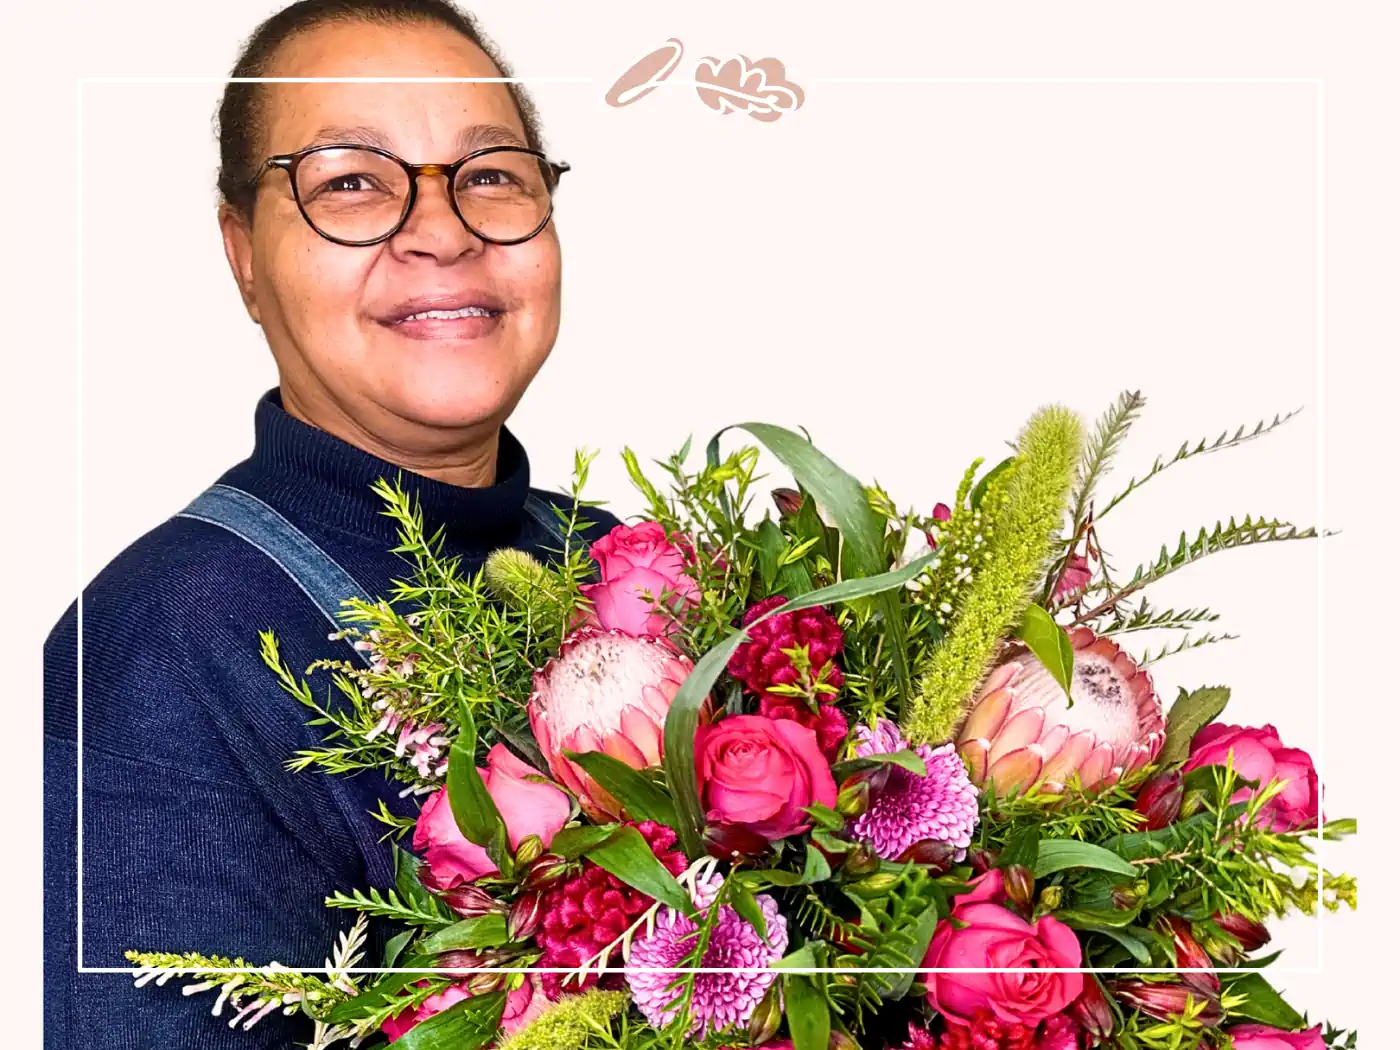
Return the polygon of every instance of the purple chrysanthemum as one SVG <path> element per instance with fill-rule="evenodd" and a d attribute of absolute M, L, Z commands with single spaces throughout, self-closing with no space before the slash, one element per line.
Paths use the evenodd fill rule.
<path fill-rule="evenodd" d="M 766 919 L 768 944 L 730 905 L 722 906 L 700 966 L 707 968 L 748 968 L 746 973 L 697 973 L 690 1008 L 694 1021 L 690 1034 L 746 1024 L 779 972 L 769 967 L 785 953 L 788 939 L 786 922 L 772 896 L 761 894 L 754 896 Z M 626 978 L 636 1005 L 652 1026 L 661 1027 L 674 1018 L 679 988 L 671 987 L 682 974 L 665 968 L 677 966 L 691 949 L 694 940 L 685 938 L 697 928 L 692 920 L 665 906 L 661 908 L 652 934 L 632 947 L 628 967 L 657 968 L 653 973 L 627 969 Z M 698 908 L 708 907 L 723 880 L 715 876 L 699 884 L 692 896 Z"/>
<path fill-rule="evenodd" d="M 899 767 L 891 767 L 879 790 L 871 794 L 868 809 L 852 823 L 853 836 L 869 844 L 881 858 L 892 860 L 919 841 L 934 840 L 956 848 L 959 861 L 963 857 L 978 819 L 978 790 L 969 780 L 965 765 L 950 742 L 933 749 L 924 744 L 911 749 L 924 761 L 928 774 L 921 776 Z M 910 748 L 893 722 L 880 718 L 875 729 L 861 725 L 856 732 L 856 757 L 863 757 Z"/>

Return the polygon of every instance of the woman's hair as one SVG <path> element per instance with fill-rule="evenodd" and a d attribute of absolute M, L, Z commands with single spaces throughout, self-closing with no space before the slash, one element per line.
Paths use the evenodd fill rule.
<path fill-rule="evenodd" d="M 495 47 L 478 26 L 473 16 L 457 7 L 451 0 L 298 0 L 262 22 L 247 41 L 229 76 L 250 78 L 265 76 L 281 46 L 298 34 L 331 24 L 359 21 L 380 25 L 411 24 L 435 25 L 457 31 L 481 48 L 506 78 L 513 75 Z M 257 188 L 250 184 L 262 159 L 256 152 L 266 133 L 266 83 L 228 82 L 216 116 L 220 148 L 220 164 L 217 186 L 224 201 L 251 220 Z M 519 83 L 507 83 L 507 87 L 520 114 L 529 148 L 543 149 L 539 117 L 533 102 Z"/>

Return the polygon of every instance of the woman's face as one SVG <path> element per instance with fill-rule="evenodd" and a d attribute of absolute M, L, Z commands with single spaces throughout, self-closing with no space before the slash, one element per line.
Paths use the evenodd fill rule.
<path fill-rule="evenodd" d="M 467 230 L 452 209 L 443 176 L 420 176 L 416 202 L 404 228 L 388 240 L 368 247 L 342 246 L 322 238 L 301 218 L 286 172 L 263 173 L 251 231 L 226 212 L 223 219 L 226 246 L 249 310 L 265 332 L 281 372 L 284 403 L 312 421 L 381 452 L 396 452 L 407 465 L 449 454 L 467 438 L 490 432 L 506 419 L 547 357 L 557 336 L 560 307 L 560 247 L 553 222 L 531 240 L 508 246 L 486 243 Z M 481 145 L 526 144 L 523 124 L 505 85 L 498 83 L 389 84 L 357 83 L 267 84 L 267 137 L 258 159 L 322 142 L 357 141 L 347 129 L 361 128 L 406 161 L 446 163 Z M 500 72 L 482 50 L 461 35 L 435 26 L 377 27 L 353 22 L 320 28 L 286 43 L 267 75 L 304 77 L 393 76 L 498 77 Z M 394 317 L 420 296 L 487 304 L 494 315 L 433 323 L 395 324 Z"/>

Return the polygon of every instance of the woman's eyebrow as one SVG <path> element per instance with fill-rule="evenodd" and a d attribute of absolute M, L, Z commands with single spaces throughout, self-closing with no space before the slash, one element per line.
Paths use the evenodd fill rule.
<path fill-rule="evenodd" d="M 496 124 L 478 124 L 466 127 L 459 133 L 456 148 L 459 155 L 489 146 L 506 145 L 522 147 L 526 144 L 515 131 L 508 127 Z M 309 145 L 338 142 L 350 142 L 373 146 L 392 151 L 389 137 L 379 129 L 363 125 L 326 125 L 317 130 Z"/>

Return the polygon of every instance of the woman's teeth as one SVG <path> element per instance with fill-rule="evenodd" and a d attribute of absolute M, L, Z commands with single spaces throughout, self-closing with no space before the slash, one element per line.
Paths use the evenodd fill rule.
<path fill-rule="evenodd" d="M 413 314 L 401 319 L 398 323 L 409 321 L 425 319 L 456 319 L 473 316 L 481 316 L 485 317 L 494 316 L 497 311 L 479 307 L 472 306 L 454 310 L 432 310 Z"/>

